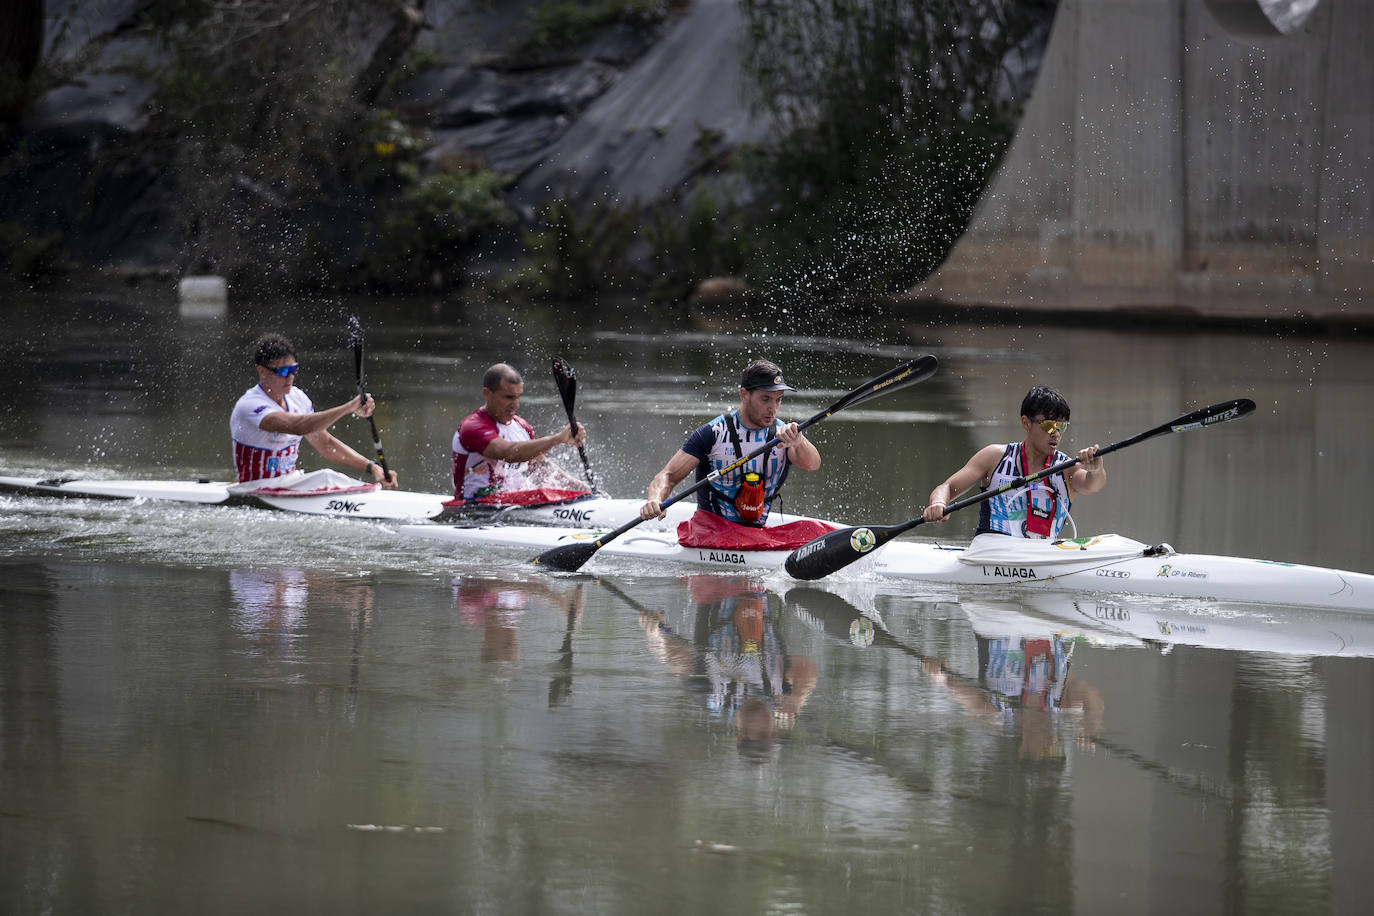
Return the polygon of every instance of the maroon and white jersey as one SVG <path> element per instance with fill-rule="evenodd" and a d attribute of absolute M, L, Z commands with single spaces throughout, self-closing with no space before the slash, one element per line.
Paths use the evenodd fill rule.
<path fill-rule="evenodd" d="M 261 419 L 270 413 L 283 411 L 282 406 L 273 401 L 259 385 L 254 385 L 241 396 L 232 411 L 230 424 L 238 482 L 281 476 L 295 470 L 301 436 L 264 431 L 260 427 Z M 302 390 L 294 387 L 287 392 L 285 412 L 296 414 L 313 414 L 313 404 Z"/>
<path fill-rule="evenodd" d="M 522 418 L 516 415 L 509 423 L 499 424 L 482 407 L 463 419 L 453 438 L 453 478 L 455 498 L 472 499 L 503 492 L 526 489 L 529 485 L 521 463 L 487 459 L 482 453 L 494 439 L 500 438 L 510 442 L 532 441 L 535 437 L 531 426 Z"/>

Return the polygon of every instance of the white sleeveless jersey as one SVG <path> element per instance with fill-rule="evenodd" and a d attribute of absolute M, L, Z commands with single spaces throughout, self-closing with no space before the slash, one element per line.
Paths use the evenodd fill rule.
<path fill-rule="evenodd" d="M 230 424 L 238 482 L 281 476 L 295 469 L 301 436 L 284 433 L 274 433 L 260 429 L 261 419 L 270 413 L 284 411 L 259 385 L 254 385 L 241 396 L 232 411 Z M 301 389 L 294 387 L 287 392 L 285 413 L 308 414 L 313 413 L 313 403 Z"/>
<path fill-rule="evenodd" d="M 1030 538 L 1057 537 L 1068 518 L 1070 510 L 1070 497 L 1066 477 L 1059 473 L 1026 486 L 1019 487 L 993 497 L 981 504 L 977 533 L 996 533 Z M 983 492 L 994 490 L 1020 477 L 1035 473 L 1043 468 L 1027 468 L 1023 442 L 1009 444 Z M 1046 462 L 1045 467 L 1068 460 L 1069 456 L 1057 450 Z"/>

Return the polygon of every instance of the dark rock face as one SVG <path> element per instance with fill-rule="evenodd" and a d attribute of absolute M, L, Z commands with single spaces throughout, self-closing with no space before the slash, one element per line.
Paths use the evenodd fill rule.
<path fill-rule="evenodd" d="M 428 123 L 437 142 L 426 158 L 431 162 L 450 155 L 477 155 L 492 169 L 516 175 L 524 173 L 539 161 L 542 151 L 594 100 L 607 90 L 621 72 L 614 67 L 591 59 L 561 66 L 514 72 L 482 68 L 449 67 L 425 74 L 405 85 L 398 94 L 398 107 L 411 122 Z"/>
<path fill-rule="evenodd" d="M 163 165 L 146 156 L 110 151 L 128 143 L 130 133 L 119 127 L 98 121 L 80 121 L 69 124 L 50 124 L 20 135 L 12 133 L 3 155 L 12 168 L 0 182 L 0 208 L 6 222 L 21 224 L 33 238 L 59 234 L 67 257 L 83 265 L 137 271 L 163 269 L 174 262 L 180 246 L 175 217 L 176 193 Z"/>
<path fill-rule="evenodd" d="M 607 88 L 620 72 L 616 68 L 596 61 L 581 61 L 566 66 L 517 72 L 450 67 L 428 73 L 407 84 L 398 94 L 398 107 L 409 114 L 427 119 L 436 128 L 459 128 L 490 119 L 569 115 L 578 113 Z"/>

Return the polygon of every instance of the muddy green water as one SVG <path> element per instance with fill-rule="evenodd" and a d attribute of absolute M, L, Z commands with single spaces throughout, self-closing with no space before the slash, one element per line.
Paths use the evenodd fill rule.
<path fill-rule="evenodd" d="M 524 569 L 520 557 L 470 555 L 396 537 L 394 526 L 252 510 L 0 496 L 0 910 L 18 913 L 460 912 L 464 913 L 1205 912 L 1357 912 L 1373 890 L 1374 618 L 1211 603 L 1022 599 L 1008 592 L 927 590 L 871 580 L 803 587 L 781 576 L 731 577 L 619 564 L 568 577 Z M 732 378 L 751 354 L 777 358 L 796 387 L 785 413 L 801 418 L 911 354 L 935 352 L 943 367 L 934 379 L 814 427 L 825 467 L 792 476 L 785 508 L 848 521 L 899 522 L 976 446 L 1009 438 L 1019 399 L 1032 383 L 1059 386 L 1074 407 L 1071 444 L 1115 441 L 1204 404 L 1247 395 L 1260 405 L 1247 419 L 1142 445 L 1109 459 L 1109 489 L 1074 506 L 1079 532 L 1112 531 L 1175 547 L 1374 571 L 1368 455 L 1374 450 L 1374 344 L 1365 340 L 866 321 L 843 341 L 794 336 L 785 327 L 728 332 L 643 327 L 612 311 L 532 313 L 446 303 L 242 302 L 223 319 L 183 319 L 164 290 L 50 295 L 10 301 L 0 345 L 0 474 L 225 478 L 230 468 L 227 411 L 252 378 L 244 348 L 259 331 L 278 328 L 296 339 L 303 387 L 320 406 L 346 400 L 354 382 L 343 322 L 356 311 L 368 332 L 368 370 L 386 450 L 408 489 L 444 491 L 453 426 L 476 405 L 481 370 L 501 358 L 526 371 L 525 417 L 546 431 L 562 418 L 547 362 L 557 353 L 575 364 L 590 458 L 611 493 L 635 496 L 691 429 L 732 400 Z M 335 431 L 364 451 L 367 424 L 351 420 Z M 971 517 L 941 529 L 951 539 L 971 531 Z"/>

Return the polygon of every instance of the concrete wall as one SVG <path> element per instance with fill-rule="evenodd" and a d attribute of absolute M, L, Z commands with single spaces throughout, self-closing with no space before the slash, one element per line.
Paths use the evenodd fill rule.
<path fill-rule="evenodd" d="M 1216 15 L 1239 0 L 1063 0 L 1040 77 L 1017 136 L 968 231 L 936 274 L 912 293 L 919 298 L 1029 310 L 1180 309 L 1220 318 L 1315 318 L 1336 327 L 1374 324 L 1374 200 L 1374 4 L 1363 0 L 1321 0 L 1312 16 L 1288 35 L 1247 33 Z"/>

